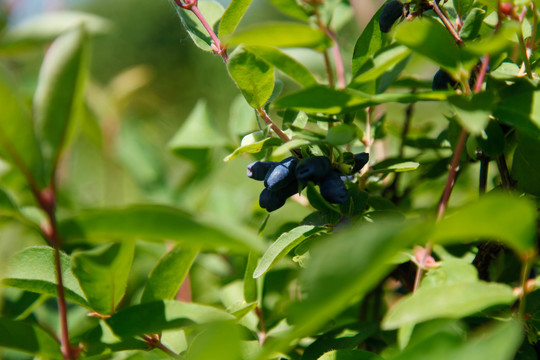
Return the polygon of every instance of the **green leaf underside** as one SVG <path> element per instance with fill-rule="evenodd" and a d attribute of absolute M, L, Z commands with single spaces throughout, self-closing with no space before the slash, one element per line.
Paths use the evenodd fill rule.
<path fill-rule="evenodd" d="M 374 166 L 370 171 L 373 173 L 380 173 L 401 172 L 413 171 L 418 168 L 420 164 L 416 162 L 408 161 L 409 162 L 404 162 L 391 165 L 387 167 L 382 168 L 378 168 Z"/>
<path fill-rule="evenodd" d="M 301 225 L 288 232 L 283 233 L 276 241 L 272 243 L 262 257 L 253 274 L 253 278 L 258 278 L 267 272 L 281 259 L 285 256 L 295 247 L 314 234 L 320 231 L 322 229 L 315 226 L 309 225 Z"/>
<path fill-rule="evenodd" d="M 419 288 L 413 295 L 408 295 L 392 308 L 383 320 L 382 325 L 385 330 L 396 329 L 407 324 L 416 324 L 425 321 L 437 318 L 452 318 L 456 319 L 471 315 L 495 305 L 506 304 L 510 304 L 516 300 L 516 296 L 514 295 L 510 286 L 502 284 L 478 282 L 448 284 L 440 287 Z"/>
<path fill-rule="evenodd" d="M 250 26 L 234 33 L 231 37 L 225 38 L 225 42 L 230 46 L 236 46 L 240 45 L 249 46 L 255 46 L 259 45 L 266 46 L 272 46 L 281 48 L 296 47 L 311 48 L 320 51 L 322 51 L 330 46 L 332 42 L 323 31 L 305 24 L 289 22 L 269 22 Z"/>
<path fill-rule="evenodd" d="M 224 158 L 224 161 L 228 162 L 241 155 L 247 153 L 258 153 L 264 149 L 267 148 L 281 145 L 283 142 L 280 138 L 269 137 L 262 140 L 248 145 L 242 146 L 234 150 L 231 154 Z"/>
<path fill-rule="evenodd" d="M 185 28 L 197 47 L 205 51 L 212 52 L 211 45 L 213 41 L 205 28 L 192 11 L 188 11 L 174 4 L 175 8 L 184 28 Z M 202 1 L 198 3 L 198 9 L 212 28 L 214 28 L 215 24 L 220 20 L 224 12 L 224 9 L 222 5 L 215 1 Z"/>
<path fill-rule="evenodd" d="M 72 271 L 78 279 L 89 303 L 95 311 L 101 314 L 112 314 L 124 296 L 131 267 L 133 260 L 135 245 L 134 241 L 123 241 L 125 242 L 109 244 L 90 250 L 75 253 L 72 257 Z"/>
<path fill-rule="evenodd" d="M 251 249 L 258 250 L 264 247 L 257 235 L 231 223 L 223 224 L 217 219 L 208 220 L 201 218 L 196 218 L 178 209 L 166 206 L 156 205 L 134 205 L 124 208 L 92 210 L 83 212 L 72 218 L 60 221 L 59 226 L 61 234 L 67 243 L 75 243 L 85 241 L 93 243 L 111 240 L 129 240 L 140 239 L 155 241 L 173 240 L 192 247 L 208 249 L 220 249 L 225 248 L 235 252 L 246 252 Z"/>
<path fill-rule="evenodd" d="M 310 87 L 318 84 L 313 74 L 303 65 L 293 58 L 276 48 L 267 46 L 250 46 L 245 48 L 258 57 L 281 71 L 304 87 Z"/>
<path fill-rule="evenodd" d="M 199 251 L 198 249 L 176 245 L 173 249 L 165 254 L 156 265 L 151 272 L 147 281 L 142 295 L 141 302 L 144 303 L 160 300 L 170 300 L 174 299 L 180 287 L 187 275 Z"/>
<path fill-rule="evenodd" d="M 120 337 L 130 337 L 145 334 L 159 333 L 164 330 L 179 328 L 192 325 L 223 321 L 230 321 L 236 318 L 223 310 L 208 306 L 192 303 L 188 303 L 171 300 L 166 301 L 157 301 L 128 307 L 118 312 L 108 319 L 106 321 L 114 333 Z"/>
<path fill-rule="evenodd" d="M 6 348 L 16 350 L 35 355 L 56 359 L 62 358 L 62 354 L 60 350 L 60 346 L 54 337 L 46 331 L 38 326 L 33 324 L 1 317 L 0 320 L 0 348 Z"/>
<path fill-rule="evenodd" d="M 274 87 L 274 67 L 259 58 L 252 53 L 243 49 L 239 48 L 231 54 L 227 66 L 230 75 L 244 96 L 249 105 L 257 109 L 263 106 L 268 100 L 272 94 Z"/>
<path fill-rule="evenodd" d="M 333 89 L 323 86 L 316 86 L 287 95 L 276 100 L 274 104 L 277 108 L 289 108 L 312 113 L 337 114 L 355 111 L 371 106 L 391 102 L 408 103 L 420 101 L 444 101 L 451 92 L 433 91 L 410 93 L 390 93 L 375 95 L 371 95 L 350 89 L 342 90 Z"/>
<path fill-rule="evenodd" d="M 54 249 L 44 246 L 36 246 L 27 248 L 13 255 L 8 264 L 8 269 L 2 282 L 4 286 L 16 288 L 47 295 L 57 296 L 57 283 L 54 256 Z M 85 299 L 84 294 L 77 280 L 71 270 L 71 258 L 67 255 L 61 252 L 61 265 L 66 299 L 87 308 L 91 308 Z"/>
<path fill-rule="evenodd" d="M 86 75 L 86 36 L 83 29 L 75 29 L 63 35 L 53 42 L 47 52 L 40 71 L 38 86 L 33 101 L 33 105 L 35 118 L 36 132 L 41 144 L 47 171 L 46 176 L 50 178 L 53 166 L 57 161 L 63 147 L 68 137 L 70 128 L 82 105 L 84 84 Z"/>
<path fill-rule="evenodd" d="M 224 13 L 219 24 L 219 31 L 218 33 L 220 37 L 228 35 L 234 32 L 248 8 L 253 0 L 232 0 L 227 8 Z"/>

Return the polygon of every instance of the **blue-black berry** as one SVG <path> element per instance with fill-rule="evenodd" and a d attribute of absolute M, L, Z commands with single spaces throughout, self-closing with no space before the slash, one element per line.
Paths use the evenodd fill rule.
<path fill-rule="evenodd" d="M 323 178 L 327 175 L 331 168 L 331 163 L 329 159 L 325 156 L 314 156 L 300 161 L 296 168 L 296 176 L 298 180 L 305 181 L 317 181 Z"/>
<path fill-rule="evenodd" d="M 294 157 L 290 157 L 285 159 L 270 169 L 267 174 L 264 180 L 264 186 L 270 190 L 275 191 L 285 188 L 289 183 L 295 179 L 295 170 L 298 160 Z"/>
<path fill-rule="evenodd" d="M 441 69 L 439 69 L 433 77 L 432 90 L 447 90 L 450 88 L 454 88 L 458 85 L 457 81 L 452 78 L 448 73 Z"/>
<path fill-rule="evenodd" d="M 393 25 L 403 14 L 403 6 L 401 2 L 397 0 L 392 0 L 385 4 L 383 8 L 379 19 L 379 23 L 381 32 L 385 33 L 389 32 Z"/>
<path fill-rule="evenodd" d="M 325 200 L 331 203 L 335 203 L 340 204 L 345 202 L 349 198 L 349 193 L 347 189 L 345 184 L 338 173 L 332 170 L 325 178 L 320 181 L 319 186 L 321 194 Z"/>
<path fill-rule="evenodd" d="M 368 163 L 369 159 L 369 154 L 365 152 L 363 152 L 354 155 L 354 165 L 352 169 L 353 174 L 359 171 Z"/>
<path fill-rule="evenodd" d="M 280 208 L 284 205 L 287 198 L 281 195 L 280 193 L 272 191 L 266 188 L 261 192 L 259 199 L 259 203 L 260 207 L 266 209 L 269 213 Z"/>
<path fill-rule="evenodd" d="M 255 161 L 247 166 L 247 176 L 252 179 L 260 181 L 264 180 L 269 170 L 274 166 L 278 164 L 277 162 L 269 162 Z"/>

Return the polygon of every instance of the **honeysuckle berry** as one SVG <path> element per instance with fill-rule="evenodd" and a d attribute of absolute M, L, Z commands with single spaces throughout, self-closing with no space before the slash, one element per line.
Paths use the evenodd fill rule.
<path fill-rule="evenodd" d="M 383 8 L 379 19 L 379 23 L 381 32 L 386 33 L 390 31 L 393 25 L 403 14 L 403 6 L 401 2 L 397 0 L 393 0 L 386 3 Z"/>

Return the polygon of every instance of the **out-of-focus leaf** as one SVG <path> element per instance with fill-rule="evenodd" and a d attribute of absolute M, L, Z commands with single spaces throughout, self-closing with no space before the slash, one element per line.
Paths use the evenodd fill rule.
<path fill-rule="evenodd" d="M 529 251 L 534 247 L 536 236 L 536 213 L 535 206 L 524 198 L 517 198 L 504 194 L 497 193 L 483 196 L 480 200 L 462 207 L 458 211 L 439 222 L 432 237 L 432 241 L 440 243 L 446 243 L 458 241 L 474 240 L 478 238 L 491 239 L 498 239 L 508 246 L 521 253 Z"/>
<path fill-rule="evenodd" d="M 205 51 L 213 51 L 211 47 L 213 40 L 204 27 L 193 12 L 182 8 L 171 1 L 176 9 L 184 27 L 187 31 L 197 47 Z M 198 4 L 198 8 L 210 26 L 210 27 L 214 28 L 224 13 L 224 9 L 222 5 L 215 1 L 200 1 Z"/>
<path fill-rule="evenodd" d="M 72 270 L 78 280 L 90 306 L 97 312 L 101 314 L 111 314 L 115 312 L 117 306 L 123 298 L 126 288 L 133 260 L 135 245 L 134 241 L 122 241 L 124 242 L 108 244 L 91 250 L 76 252 L 72 257 Z"/>
<path fill-rule="evenodd" d="M 518 34 L 521 28 L 520 24 L 516 21 L 505 21 L 496 33 L 484 39 L 477 41 L 466 42 L 464 48 L 465 52 L 472 54 L 470 55 L 482 56 L 487 54 L 496 55 L 509 48 L 512 44 L 512 42 L 515 38 L 516 34 Z"/>
<path fill-rule="evenodd" d="M 474 1 L 472 0 L 457 0 L 454 2 L 454 6 L 458 14 L 462 17 L 467 14 L 467 18 L 465 20 L 466 23 L 468 19 L 469 14 L 470 15 L 469 11 L 470 11 L 473 5 Z M 474 13 L 474 8 L 473 11 Z"/>
<path fill-rule="evenodd" d="M 275 149 L 274 150 L 272 154 L 277 157 L 283 156 L 287 154 L 292 150 L 309 144 L 310 143 L 308 140 L 302 139 L 292 139 L 292 140 L 285 143 Z"/>
<path fill-rule="evenodd" d="M 9 215 L 13 213 L 13 212 L 17 212 L 17 208 L 13 201 L 10 197 L 4 190 L 4 189 L 0 188 L 0 214 L 3 215 Z"/>
<path fill-rule="evenodd" d="M 493 108 L 497 102 L 497 96 L 492 92 L 481 92 L 470 95 L 452 96 L 447 99 L 454 107 L 459 123 L 471 133 L 477 135 L 481 133 L 485 129 L 489 122 L 489 117 Z"/>
<path fill-rule="evenodd" d="M 347 124 L 339 124 L 331 127 L 328 131 L 327 136 L 327 140 L 330 144 L 338 146 L 339 145 L 343 145 L 348 143 L 355 139 L 356 139 L 356 129 L 354 126 Z"/>
<path fill-rule="evenodd" d="M 460 32 L 460 36 L 465 40 L 474 39 L 478 34 L 483 21 L 486 15 L 486 11 L 482 9 L 478 8 L 474 8 L 468 14 L 464 21 L 463 26 Z M 472 5 L 472 1 L 468 0 L 460 0 L 457 5 L 463 5 L 467 6 Z"/>
<path fill-rule="evenodd" d="M 287 75 L 304 87 L 309 87 L 317 85 L 317 82 L 313 74 L 303 65 L 293 58 L 274 47 L 264 46 L 248 46 L 246 49 L 254 54 L 258 57 L 267 62 Z"/>
<path fill-rule="evenodd" d="M 223 310 L 208 306 L 199 304 L 182 302 L 171 300 L 165 301 L 157 301 L 128 307 L 121 310 L 106 320 L 107 324 L 118 337 L 130 337 L 143 334 L 147 334 L 158 333 L 164 330 L 177 328 L 194 325 L 214 322 L 234 320 L 234 317 Z"/>
<path fill-rule="evenodd" d="M 414 294 L 408 295 L 395 305 L 383 319 L 382 326 L 385 330 L 395 329 L 408 324 L 414 324 L 433 319 L 440 318 L 452 318 L 456 319 L 471 315 L 495 305 L 505 304 L 509 304 L 515 301 L 516 297 L 513 293 L 511 287 L 505 284 L 490 283 L 480 282 L 473 282 L 449 284 L 442 286 L 424 288 L 420 287 Z"/>
<path fill-rule="evenodd" d="M 499 96 L 500 100 L 494 110 L 493 115 L 502 122 L 507 123 L 514 126 L 518 129 L 532 136 L 540 136 L 540 91 L 534 86 L 526 80 L 522 80 L 499 91 Z"/>
<path fill-rule="evenodd" d="M 386 71 L 390 68 L 407 58 L 411 52 L 406 46 L 396 46 L 395 47 L 391 47 L 379 53 L 374 57 L 372 62 L 369 62 L 363 66 L 358 70 L 356 75 L 351 82 L 351 86 L 362 83 L 375 80 L 381 76 Z"/>
<path fill-rule="evenodd" d="M 227 162 L 232 160 L 242 154 L 247 153 L 258 153 L 266 148 L 277 146 L 282 144 L 283 142 L 281 139 L 273 137 L 267 137 L 265 139 L 244 145 L 243 145 L 236 149 L 223 160 Z"/>
<path fill-rule="evenodd" d="M 514 153 L 512 165 L 512 178 L 517 181 L 516 187 L 521 190 L 540 197 L 540 164 L 539 160 L 540 152 L 540 137 L 531 137 L 521 132 L 518 132 L 517 139 L 517 147 Z"/>
<path fill-rule="evenodd" d="M 407 103 L 422 101 L 444 101 L 450 93 L 441 91 L 430 92 L 404 93 L 391 93 L 371 95 L 350 89 L 342 90 L 333 89 L 323 86 L 316 86 L 293 93 L 282 97 L 276 100 L 273 104 L 278 108 L 287 108 L 299 110 L 311 113 L 339 114 L 356 111 L 374 105 L 392 102 Z"/>
<path fill-rule="evenodd" d="M 462 67 L 467 68 L 471 68 L 475 65 L 477 61 L 474 56 L 469 55 L 460 50 L 451 36 L 442 24 L 434 21 L 426 16 L 419 21 L 406 22 L 398 27 L 395 33 L 395 37 L 398 42 L 406 46 L 412 50 L 430 59 L 446 70 L 446 71 L 455 75 Z"/>
<path fill-rule="evenodd" d="M 244 275 L 244 280 L 243 278 L 244 284 L 244 300 L 248 303 L 254 303 L 257 299 L 257 280 L 255 279 L 254 272 L 256 270 L 258 258 L 258 254 L 254 252 L 250 252 L 248 258 Z"/>
<path fill-rule="evenodd" d="M 310 18 L 306 13 L 298 4 L 295 0 L 268 0 L 273 5 L 279 10 L 285 14 L 290 16 L 293 18 L 300 20 L 306 21 Z"/>
<path fill-rule="evenodd" d="M 266 46 L 271 46 L 283 48 L 292 47 L 297 47 L 310 48 L 321 51 L 331 46 L 332 42 L 328 36 L 321 30 L 305 24 L 290 22 L 273 22 L 269 23 L 264 23 L 247 27 L 237 32 L 230 37 L 224 39 L 229 46 L 236 46 L 240 45 L 249 46 L 255 46 L 259 45 Z"/>
<path fill-rule="evenodd" d="M 33 130 L 29 112 L 24 106 L 20 98 L 12 80 L 6 72 L 0 65 L 0 102 L 2 106 L 0 113 L 0 156 L 11 163 L 28 178 L 29 176 L 40 187 L 44 186 L 46 182 L 43 167 L 43 162 L 39 146 Z"/>
<path fill-rule="evenodd" d="M 216 323 L 205 326 L 201 333 L 196 336 L 190 346 L 186 354 L 186 360 L 207 360 L 212 359 L 233 360 L 237 360 L 241 359 L 241 344 L 242 334 L 239 326 L 231 323 Z"/>
<path fill-rule="evenodd" d="M 381 360 L 384 359 L 380 356 L 378 354 L 362 350 L 332 350 L 319 357 L 318 360 Z"/>
<path fill-rule="evenodd" d="M 111 30 L 112 24 L 107 20 L 94 14 L 72 11 L 55 11 L 53 12 L 45 12 L 35 16 L 28 18 L 8 31 L 0 42 L 0 53 L 13 51 L 20 48 L 24 49 L 28 47 L 44 44 L 51 41 L 70 30 L 83 27 L 88 34 L 94 35 L 107 33 Z"/>
<path fill-rule="evenodd" d="M 382 167 L 375 165 L 374 165 L 370 171 L 370 172 L 375 173 L 379 173 L 402 172 L 413 171 L 418 168 L 420 164 L 416 162 L 408 161 L 404 162 L 402 162 L 393 164 L 386 167 Z"/>
<path fill-rule="evenodd" d="M 225 223 L 215 218 L 211 219 L 196 218 L 178 209 L 162 205 L 135 205 L 124 208 L 88 210 L 73 217 L 59 222 L 60 231 L 67 244 L 85 241 L 93 243 L 111 240 L 126 240 L 143 239 L 153 241 L 173 240 L 195 248 L 215 249 L 224 248 L 237 252 L 246 252 L 252 249 L 258 251 L 265 248 L 256 234 L 242 227 L 229 222 Z"/>
<path fill-rule="evenodd" d="M 16 350 L 35 355 L 39 357 L 45 357 L 55 359 L 61 359 L 62 355 L 59 344 L 53 336 L 48 332 L 36 325 L 1 317 L 0 320 L 0 348 L 6 348 Z"/>
<path fill-rule="evenodd" d="M 257 128 L 257 122 L 256 113 L 254 109 L 247 103 L 243 96 L 239 94 L 233 101 L 230 108 L 229 123 L 229 132 L 234 135 L 241 136 L 251 132 Z"/>
<path fill-rule="evenodd" d="M 224 13 L 219 24 L 219 36 L 222 37 L 233 33 L 253 0 L 232 0 L 227 8 Z"/>
<path fill-rule="evenodd" d="M 311 225 L 301 225 L 288 232 L 283 233 L 276 241 L 272 243 L 262 257 L 253 274 L 253 278 L 258 278 L 270 270 L 272 266 L 285 256 L 295 247 L 304 241 L 304 240 L 318 232 L 322 229 Z"/>
<path fill-rule="evenodd" d="M 244 96 L 249 104 L 255 108 L 260 108 L 266 103 L 272 94 L 274 87 L 274 67 L 259 58 L 252 53 L 241 48 L 234 50 L 230 57 L 227 65 L 229 73 Z"/>
<path fill-rule="evenodd" d="M 373 16 L 369 23 L 365 27 L 361 35 L 356 42 L 353 54 L 352 63 L 352 73 L 355 77 L 361 68 L 371 59 L 374 54 L 381 50 L 385 42 L 382 32 L 380 30 L 379 22 L 380 14 L 384 5 L 379 8 L 379 10 Z"/>
<path fill-rule="evenodd" d="M 199 100 L 194 108 L 179 130 L 177 131 L 168 144 L 168 148 L 173 152 L 183 149 L 212 148 L 225 145 L 227 143 L 227 139 L 219 129 L 211 113 L 205 100 Z"/>
<path fill-rule="evenodd" d="M 37 138 L 39 138 L 46 167 L 46 177 L 50 177 L 54 167 L 58 160 L 67 141 L 74 121 L 82 105 L 87 62 L 86 37 L 84 29 L 78 28 L 63 35 L 53 42 L 47 52 L 41 68 L 33 105 Z"/>
<path fill-rule="evenodd" d="M 141 302 L 144 303 L 160 300 L 171 300 L 175 298 L 193 263 L 199 252 L 197 248 L 181 246 L 177 245 L 162 257 L 149 275 L 142 295 Z"/>
<path fill-rule="evenodd" d="M 39 246 L 37 247 L 29 247 L 13 255 L 8 263 L 8 268 L 3 279 L 2 285 L 47 295 L 57 296 L 57 281 L 55 268 L 54 251 L 51 247 Z M 71 270 L 71 258 L 67 255 L 61 252 L 61 262 L 63 282 L 66 299 L 87 308 L 91 308 L 85 299 L 84 294 L 77 280 Z"/>

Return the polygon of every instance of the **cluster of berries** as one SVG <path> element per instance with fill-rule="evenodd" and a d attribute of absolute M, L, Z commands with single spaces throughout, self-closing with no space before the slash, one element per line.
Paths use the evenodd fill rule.
<path fill-rule="evenodd" d="M 270 212 L 278 209 L 284 205 L 287 198 L 301 191 L 306 185 L 310 181 L 319 186 L 320 192 L 324 199 L 329 202 L 338 204 L 343 203 L 350 197 L 346 186 L 339 172 L 332 168 L 330 160 L 325 156 L 313 156 L 300 161 L 295 157 L 289 157 L 280 162 L 268 162 L 256 161 L 248 165 L 247 170 L 247 176 L 255 180 L 264 181 L 265 189 L 261 192 L 258 205 Z M 353 174 L 359 171 L 369 161 L 369 155 L 366 153 L 359 153 L 354 156 L 354 164 L 351 173 Z"/>

